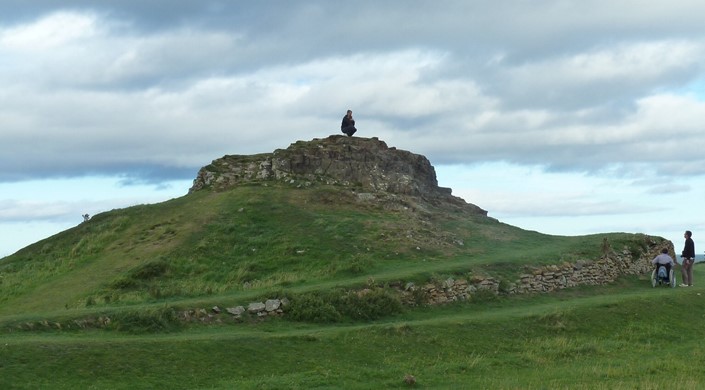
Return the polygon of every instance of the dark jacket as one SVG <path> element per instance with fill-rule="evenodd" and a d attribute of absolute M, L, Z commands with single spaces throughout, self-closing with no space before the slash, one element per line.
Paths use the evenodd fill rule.
<path fill-rule="evenodd" d="M 685 244 L 684 248 L 682 252 L 682 257 L 687 258 L 691 258 L 691 259 L 695 257 L 695 253 L 694 242 L 691 238 L 687 238 L 685 242 Z"/>
<path fill-rule="evenodd" d="M 355 120 L 350 118 L 346 115 L 342 118 L 341 129 L 348 127 L 354 127 L 355 123 Z"/>

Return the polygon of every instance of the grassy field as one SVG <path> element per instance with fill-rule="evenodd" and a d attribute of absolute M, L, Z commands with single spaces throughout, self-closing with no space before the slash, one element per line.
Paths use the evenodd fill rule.
<path fill-rule="evenodd" d="M 668 388 L 695 389 L 703 385 L 700 363 L 705 355 L 701 327 L 705 310 L 705 296 L 702 288 L 652 289 L 647 279 L 629 278 L 606 288 L 582 288 L 546 296 L 506 298 L 488 302 L 456 304 L 436 309 L 418 309 L 369 323 L 340 323 L 325 325 L 272 321 L 260 324 L 224 324 L 186 328 L 175 332 L 132 335 L 102 331 L 80 332 L 28 332 L 6 334 L 0 347 L 0 388 L 83 388 L 116 389 L 184 388 L 221 389 L 343 388 L 347 389 L 408 388 L 404 376 L 414 375 L 416 388 L 636 388 L 645 389 Z M 700 267 L 696 267 L 696 281 L 705 276 Z"/>
<path fill-rule="evenodd" d="M 576 237 L 550 236 L 517 228 L 483 216 L 393 198 L 362 203 L 351 190 L 325 186 L 301 189 L 277 185 L 250 185 L 219 193 L 202 191 L 161 204 L 110 211 L 0 261 L 0 388 L 191 389 L 277 389 L 476 388 L 699 388 L 704 381 L 698 365 L 704 351 L 700 328 L 705 310 L 702 288 L 652 289 L 647 277 L 625 277 L 611 286 L 573 288 L 556 293 L 528 296 L 490 296 L 440 307 L 402 307 L 380 287 L 375 301 L 356 301 L 358 312 L 332 314 L 321 309 L 346 291 L 398 281 L 424 282 L 481 274 L 512 281 L 530 265 L 600 258 L 605 238 L 614 250 L 643 251 L 647 236 L 623 233 Z M 195 325 L 178 320 L 173 313 L 186 308 L 236 305 L 271 296 L 291 297 L 291 312 L 281 318 Z M 77 320 L 110 316 L 111 324 L 104 326 L 75 326 Z M 696 284 L 705 274 L 700 266 L 696 266 Z M 314 308 L 319 311 L 306 317 L 305 310 Z M 404 383 L 413 375 L 416 384 Z"/>

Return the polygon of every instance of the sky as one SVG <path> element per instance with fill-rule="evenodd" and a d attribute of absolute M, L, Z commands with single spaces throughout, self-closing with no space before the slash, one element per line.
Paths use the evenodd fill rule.
<path fill-rule="evenodd" d="M 392 146 L 426 156 L 435 168 L 439 184 L 503 222 L 548 234 L 575 235 L 611 232 L 645 233 L 673 240 L 678 253 L 683 246 L 683 230 L 691 230 L 698 250 L 698 237 L 705 232 L 705 136 L 705 2 L 698 0 L 616 0 L 390 1 L 252 1 L 106 0 L 100 1 L 0 0 L 0 185 L 0 258 L 82 222 L 82 215 L 185 196 L 199 168 L 224 155 L 266 153 L 296 142 L 340 134 L 340 119 L 352 108 L 360 137 L 377 137 Z"/>

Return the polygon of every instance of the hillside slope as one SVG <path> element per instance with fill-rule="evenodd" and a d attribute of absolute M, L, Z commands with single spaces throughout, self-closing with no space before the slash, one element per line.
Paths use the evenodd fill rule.
<path fill-rule="evenodd" d="M 357 288 L 402 280 L 420 283 L 452 277 L 469 277 L 480 274 L 514 282 L 528 267 L 595 260 L 626 247 L 636 261 L 642 261 L 660 247 L 673 245 L 661 238 L 619 233 L 579 237 L 550 236 L 514 227 L 488 217 L 486 211 L 451 195 L 451 190 L 438 187 L 434 169 L 425 157 L 391 148 L 377 139 L 334 136 L 325 139 L 294 143 L 286 149 L 256 156 L 225 156 L 200 170 L 188 195 L 159 204 L 138 206 L 102 213 L 73 228 L 20 250 L 0 263 L 0 316 L 14 321 L 22 318 L 60 316 L 125 307 L 165 303 L 186 305 L 216 301 L 241 302 L 276 291 L 280 293 L 322 290 L 338 287 Z"/>

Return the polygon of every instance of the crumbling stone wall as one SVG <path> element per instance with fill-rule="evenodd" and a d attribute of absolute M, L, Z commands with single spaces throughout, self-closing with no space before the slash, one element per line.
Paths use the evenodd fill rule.
<path fill-rule="evenodd" d="M 412 284 L 406 284 L 402 292 L 404 301 L 408 304 L 413 304 L 419 296 L 425 297 L 425 304 L 436 305 L 456 301 L 468 300 L 480 292 L 496 294 L 527 294 L 544 293 L 584 285 L 604 285 L 614 282 L 618 277 L 626 275 L 645 275 L 650 273 L 652 269 L 651 261 L 660 251 L 663 245 L 653 242 L 645 253 L 633 253 L 629 250 L 625 249 L 618 253 L 612 253 L 594 261 L 582 260 L 572 263 L 527 268 L 525 273 L 521 274 L 519 279 L 513 282 L 503 282 L 492 277 L 476 276 L 469 280 L 451 278 L 438 283 L 429 283 L 422 286 L 416 286 Z M 670 252 L 673 257 L 673 247 L 670 243 Z"/>
<path fill-rule="evenodd" d="M 449 278 L 443 281 L 417 286 L 413 283 L 395 282 L 388 286 L 399 291 L 403 303 L 407 305 L 440 305 L 458 301 L 470 300 L 479 295 L 488 294 L 498 295 L 531 294 L 544 293 L 584 285 L 603 285 L 611 283 L 621 276 L 628 275 L 646 275 L 652 271 L 651 259 L 659 253 L 664 244 L 653 242 L 644 253 L 634 253 L 624 248 L 620 253 L 612 252 L 595 261 L 580 260 L 573 263 L 566 262 L 562 264 L 539 267 L 531 267 L 514 282 L 504 282 L 492 277 L 475 276 L 469 279 L 459 279 Z M 239 320 L 245 315 L 261 317 L 285 315 L 288 300 L 271 299 L 264 302 L 251 302 L 247 307 L 241 306 L 225 309 L 232 319 Z M 181 313 L 181 318 L 186 321 L 217 322 L 222 321 L 221 310 L 216 306 L 209 311 L 205 309 L 189 310 Z M 673 246 L 669 242 L 671 254 L 673 256 Z M 423 297 L 423 302 L 418 302 L 419 297 Z"/>

